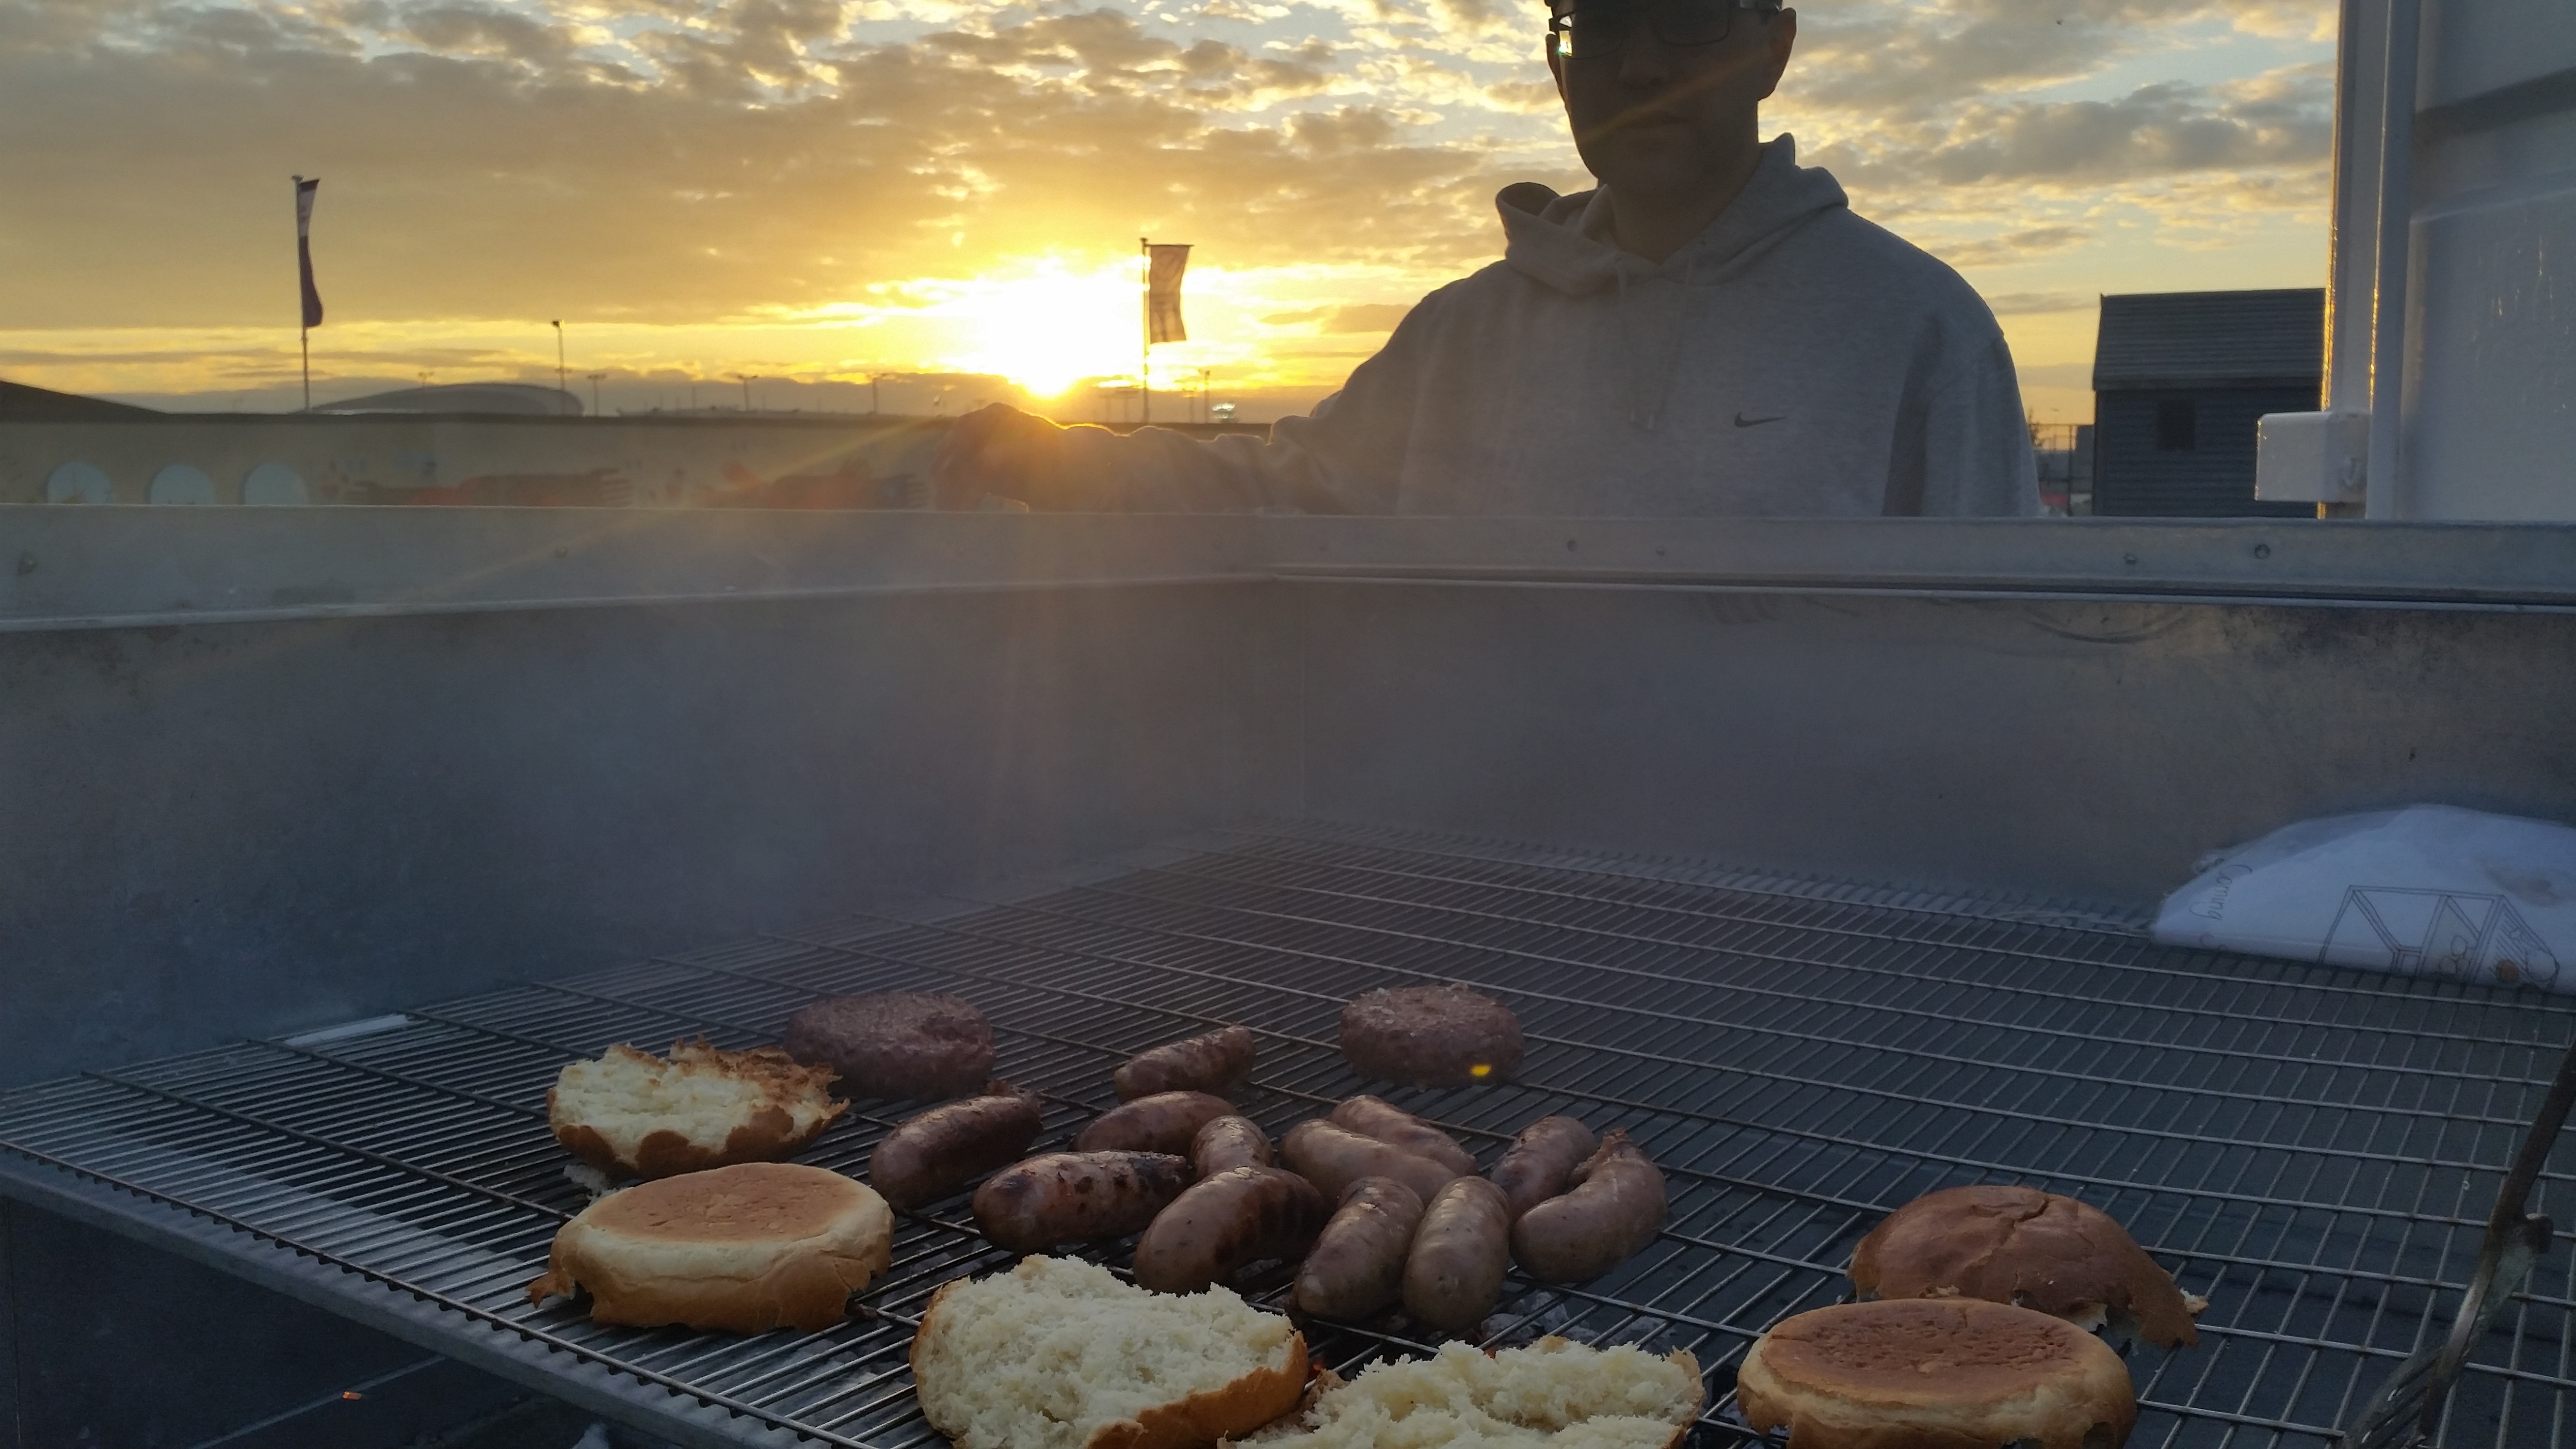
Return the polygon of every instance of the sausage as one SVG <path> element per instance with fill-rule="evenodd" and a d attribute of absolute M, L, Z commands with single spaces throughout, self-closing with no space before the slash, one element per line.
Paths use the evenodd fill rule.
<path fill-rule="evenodd" d="M 1157 1047 L 1132 1058 L 1113 1072 L 1113 1085 L 1122 1102 L 1176 1090 L 1222 1091 L 1237 1084 L 1248 1074 L 1256 1055 L 1256 1041 L 1249 1029 L 1238 1025 Z"/>
<path fill-rule="evenodd" d="M 1428 1203 L 1407 1254 L 1401 1283 L 1405 1311 L 1418 1321 L 1449 1332 L 1473 1332 L 1498 1301 L 1509 1260 L 1511 1225 L 1507 1203 L 1500 1189 L 1479 1176 L 1453 1179 Z"/>
<path fill-rule="evenodd" d="M 1151 1290 L 1178 1293 L 1199 1291 L 1252 1261 L 1300 1258 L 1324 1226 L 1329 1210 L 1323 1198 L 1304 1178 L 1268 1166 L 1233 1167 L 1190 1186 L 1150 1222 L 1136 1246 L 1133 1265 L 1136 1283 Z"/>
<path fill-rule="evenodd" d="M 1553 1115 L 1538 1120 L 1517 1134 L 1512 1145 L 1487 1176 L 1504 1190 L 1515 1220 L 1540 1203 L 1565 1191 L 1573 1171 L 1597 1150 L 1598 1143 L 1590 1130 L 1571 1116 Z"/>
<path fill-rule="evenodd" d="M 1063 1242 L 1120 1236 L 1143 1229 L 1191 1183 L 1188 1160 L 1170 1155 L 1137 1152 L 1047 1153 L 1025 1160 L 989 1178 L 973 1195 L 972 1212 L 985 1236 L 998 1247 L 1027 1253 Z"/>
<path fill-rule="evenodd" d="M 1270 1167 L 1273 1161 L 1271 1143 L 1259 1125 L 1239 1114 L 1214 1118 L 1201 1127 L 1192 1140 L 1189 1153 L 1197 1174 L 1202 1180 L 1239 1166 Z"/>
<path fill-rule="evenodd" d="M 1292 1305 L 1301 1312 L 1332 1319 L 1355 1320 L 1371 1317 L 1396 1302 L 1402 1292 L 1409 1249 L 1425 1210 L 1420 1196 L 1401 1182 L 1381 1177 L 1364 1177 L 1352 1183 L 1301 1265 L 1292 1292 Z"/>
<path fill-rule="evenodd" d="M 1446 1165 L 1462 1176 L 1477 1172 L 1476 1160 L 1451 1135 L 1373 1095 L 1359 1095 L 1341 1102 L 1327 1118 L 1333 1123 Z"/>
<path fill-rule="evenodd" d="M 1324 1120 L 1308 1120 L 1293 1127 L 1282 1142 L 1281 1155 L 1286 1166 L 1311 1181 L 1320 1191 L 1337 1200 L 1353 1181 L 1366 1176 L 1390 1177 L 1400 1181 L 1427 1202 L 1449 1181 L 1461 1175 L 1438 1163 Z"/>
<path fill-rule="evenodd" d="M 939 1198 L 974 1178 L 1020 1158 L 1042 1127 L 1040 1098 L 996 1080 L 986 1094 L 937 1107 L 901 1122 L 880 1141 L 870 1158 L 869 1183 L 893 1206 L 908 1209 Z"/>
<path fill-rule="evenodd" d="M 1235 1114 L 1233 1105 L 1220 1097 L 1198 1092 L 1166 1092 L 1130 1101 L 1092 1121 L 1074 1140 L 1072 1149 L 1078 1152 L 1111 1151 L 1139 1151 L 1179 1155 L 1188 1153 L 1196 1134 L 1210 1119 Z"/>
<path fill-rule="evenodd" d="M 1667 1214 L 1667 1195 L 1663 1175 L 1623 1130 L 1613 1130 L 1573 1175 L 1577 1185 L 1565 1194 L 1534 1206 L 1513 1225 L 1511 1239 L 1514 1256 L 1531 1277 L 1550 1283 L 1573 1283 L 1599 1276 L 1633 1255 L 1654 1238 Z"/>

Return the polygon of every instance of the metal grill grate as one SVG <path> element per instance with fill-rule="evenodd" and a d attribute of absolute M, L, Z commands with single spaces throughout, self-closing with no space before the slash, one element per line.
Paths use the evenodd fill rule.
<path fill-rule="evenodd" d="M 2144 1411 L 2133 1445 L 2270 1445 L 2325 1440 L 2394 1364 L 2445 1329 L 2499 1177 L 2571 1031 L 2555 998 L 2159 949 L 2059 910 L 2002 909 L 1355 828 L 1249 830 L 1100 879 L 924 921 L 869 917 L 413 1011 L 376 1029 L 241 1045 L 25 1090 L 0 1101 L 0 1143 L 109 1188 L 134 1224 L 223 1223 L 240 1259 L 294 1252 L 439 1307 L 460 1340 L 489 1326 L 667 1391 L 637 1401 L 710 1406 L 746 1440 L 888 1446 L 938 1443 L 913 1406 L 905 1360 L 913 1316 L 939 1282 L 1002 1265 L 953 1199 L 900 1219 L 894 1266 L 855 1319 L 828 1332 L 747 1338 L 597 1328 L 560 1301 L 538 1311 L 522 1298 L 556 1227 L 582 1203 L 543 1122 L 543 1093 L 562 1063 L 622 1040 L 652 1047 L 698 1031 L 731 1048 L 772 1041 L 789 1012 L 820 995 L 894 988 L 947 989 L 977 1001 L 998 1027 L 1004 1075 L 1047 1094 L 1047 1146 L 1112 1102 L 1107 1069 L 1133 1051 L 1219 1022 L 1245 1022 L 1264 1043 L 1248 1110 L 1275 1132 L 1360 1088 L 1333 1046 L 1339 1004 L 1375 985 L 1463 979 L 1512 1003 L 1531 1042 L 1521 1079 L 1503 1088 L 1395 1094 L 1491 1157 L 1518 1126 L 1552 1109 L 1631 1129 L 1668 1171 L 1675 1209 L 1661 1240 L 1608 1278 L 1570 1290 L 1514 1282 L 1492 1331 L 1692 1348 L 1709 1373 L 1706 1444 L 1746 1440 L 1728 1392 L 1740 1353 L 1773 1320 L 1841 1298 L 1850 1248 L 1887 1209 L 1945 1184 L 2013 1179 L 2080 1196 L 2111 1212 L 2210 1303 L 2196 1350 L 2130 1352 Z M 2559 1248 L 2473 1359 L 2441 1443 L 2524 1446 L 2569 1443 L 2576 1278 Z M 804 1160 L 857 1172 L 890 1116 L 871 1109 L 842 1122 Z M 1341 1369 L 1425 1344 L 1338 1327 L 1313 1334 L 1317 1357 Z M 2538 1210 L 2568 1201 L 2564 1163 L 2544 1177 Z"/>

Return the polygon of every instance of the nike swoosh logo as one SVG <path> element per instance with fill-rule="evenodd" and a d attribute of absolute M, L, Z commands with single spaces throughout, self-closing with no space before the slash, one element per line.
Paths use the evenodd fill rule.
<path fill-rule="evenodd" d="M 1740 411 L 1734 418 L 1734 425 L 1740 428 L 1750 427 L 1783 420 L 1786 415 L 1775 415 L 1763 417 L 1748 417 Z"/>

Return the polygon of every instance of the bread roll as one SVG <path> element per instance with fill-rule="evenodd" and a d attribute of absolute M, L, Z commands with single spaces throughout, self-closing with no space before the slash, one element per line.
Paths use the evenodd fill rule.
<path fill-rule="evenodd" d="M 549 1123 L 558 1141 L 579 1160 L 615 1177 L 661 1177 L 743 1162 L 781 1160 L 802 1149 L 840 1117 L 848 1105 L 831 1098 L 832 1068 L 803 1066 L 776 1047 L 737 1052 L 714 1049 L 702 1038 L 673 1044 L 669 1061 L 620 1043 L 599 1058 L 565 1065 L 547 1096 Z"/>
<path fill-rule="evenodd" d="M 2196 1345 L 2195 1315 L 2207 1301 L 2186 1295 L 2115 1219 L 2083 1202 L 2017 1185 L 1977 1185 L 1942 1190 L 1917 1198 L 1883 1220 L 1856 1248 L 1848 1274 L 1862 1299 L 1962 1296 L 2026 1307 L 2063 1318 L 2085 1330 L 2109 1325 L 2119 1337 L 2138 1337 L 2167 1348 Z"/>
<path fill-rule="evenodd" d="M 1687 1351 L 1659 1358 L 1635 1347 L 1595 1349 L 1550 1336 L 1526 1348 L 1505 1348 L 1489 1356 L 1461 1342 L 1446 1343 L 1432 1358 L 1378 1362 L 1347 1383 L 1328 1382 L 1299 1417 L 1245 1441 L 1273 1449 L 1375 1449 L 1390 1444 L 1458 1449 L 1533 1449 L 1553 1443 L 1590 1449 L 1666 1449 L 1681 1442 L 1705 1401 L 1699 1366 Z"/>
<path fill-rule="evenodd" d="M 593 1322 L 643 1327 L 671 1325 L 749 1333 L 784 1327 L 818 1330 L 842 1321 L 848 1297 L 886 1269 L 891 1259 L 892 1214 L 877 1192 L 822 1167 L 757 1162 L 660 1179 L 602 1197 L 561 1228 L 554 1239 L 547 1273 L 528 1286 L 531 1303 L 588 1290 Z"/>
<path fill-rule="evenodd" d="M 1974 1298 L 1888 1300 L 1831 1306 L 1785 1319 L 1749 1349 L 1736 1379 L 1739 1408 L 1757 1433 L 1786 1427 L 1790 1449 L 1995 1449 L 2010 1444 L 2052 1449 L 2119 1449 L 2136 1418 L 2134 1391 L 2122 1360 L 2098 1339 L 2057 1317 Z"/>
<path fill-rule="evenodd" d="M 1258 1312 L 1222 1286 L 1184 1296 L 1152 1293 L 1122 1282 L 1102 1267 L 1077 1260 L 1030 1256 L 1008 1273 L 944 1284 L 930 1299 L 912 1344 L 911 1361 L 919 1403 L 930 1424 L 962 1449 L 1184 1449 L 1247 1433 L 1293 1408 L 1305 1384 L 1308 1365 L 1304 1341 L 1285 1317 Z"/>

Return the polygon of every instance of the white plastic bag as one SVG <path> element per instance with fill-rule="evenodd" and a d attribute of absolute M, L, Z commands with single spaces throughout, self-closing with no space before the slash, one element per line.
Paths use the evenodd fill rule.
<path fill-rule="evenodd" d="M 2166 899 L 2153 928 L 2154 940 L 2169 945 L 2210 948 L 2494 984 L 2527 983 L 2576 994 L 2576 928 L 2576 829 L 2553 823 L 2442 806 L 2425 805 L 2303 822 L 2202 861 L 2196 878 Z"/>

